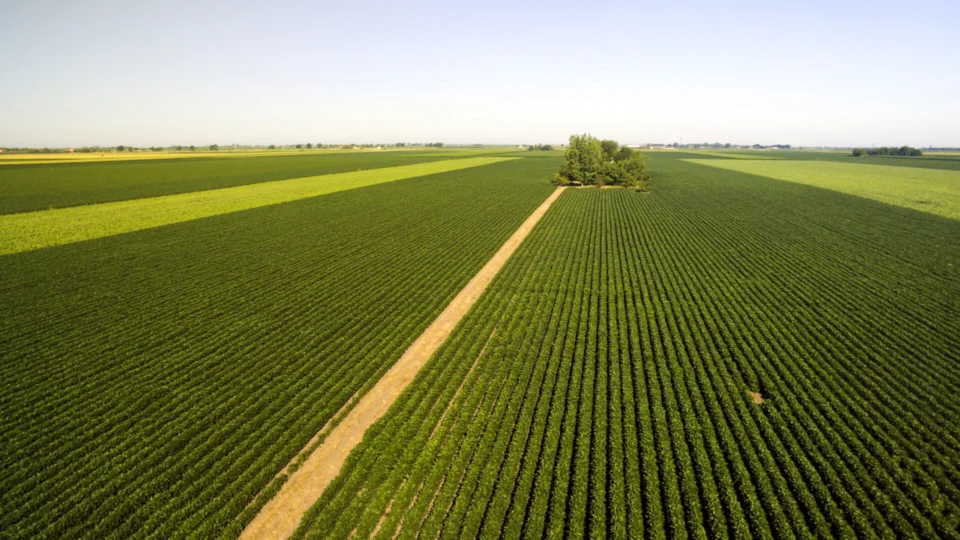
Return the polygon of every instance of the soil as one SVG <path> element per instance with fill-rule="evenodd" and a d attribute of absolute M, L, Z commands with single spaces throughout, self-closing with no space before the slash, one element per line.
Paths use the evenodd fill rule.
<path fill-rule="evenodd" d="M 340 423 L 332 429 L 323 442 L 289 478 L 279 491 L 262 509 L 241 534 L 240 539 L 285 539 L 290 537 L 299 525 L 303 515 L 320 497 L 327 486 L 338 474 L 349 453 L 359 444 L 368 428 L 384 415 L 403 390 L 407 387 L 427 361 L 446 339 L 458 323 L 480 296 L 501 268 L 565 188 L 558 187 L 527 219 L 490 260 L 471 280 L 440 315 L 356 405 Z"/>

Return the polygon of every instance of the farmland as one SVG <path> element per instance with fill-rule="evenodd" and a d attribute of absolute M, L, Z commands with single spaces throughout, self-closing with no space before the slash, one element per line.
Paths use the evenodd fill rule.
<path fill-rule="evenodd" d="M 287 202 L 365 186 L 454 170 L 491 164 L 510 158 L 486 158 L 480 157 L 450 160 L 345 173 L 322 175 L 171 195 L 0 216 L 0 254 L 14 253 L 129 232 L 259 207 Z"/>
<path fill-rule="evenodd" d="M 704 159 L 690 161 L 700 164 L 825 188 L 890 204 L 914 209 L 960 220 L 960 170 L 933 170 L 916 167 L 906 167 L 872 164 L 814 161 L 745 160 L 725 160 Z"/>
<path fill-rule="evenodd" d="M 0 477 L 0 530 L 13 537 L 102 538 L 214 536 L 242 525 L 236 519 L 275 475 L 354 394 L 370 387 L 552 189 L 547 180 L 558 165 L 553 160 L 524 160 L 499 163 L 360 188 L 114 236 L 0 257 L 0 341 L 2 380 L 3 473 Z"/>
<path fill-rule="evenodd" d="M 237 538 L 293 473 L 327 435 L 383 377 L 552 192 L 557 199 L 405 389 L 369 429 L 299 524 L 299 538 L 432 537 L 939 537 L 960 537 L 960 422 L 960 335 L 960 204 L 952 158 L 863 158 L 816 152 L 756 152 L 741 160 L 726 152 L 649 152 L 653 190 L 553 188 L 563 152 L 489 149 L 234 156 L 0 166 L 0 441 L 0 536 L 64 538 Z"/>
<path fill-rule="evenodd" d="M 823 151 L 765 150 L 763 151 L 738 151 L 733 154 L 754 157 L 764 159 L 784 159 L 798 161 L 824 161 L 879 165 L 935 169 L 960 170 L 960 156 L 951 156 L 940 154 L 929 154 L 919 157 L 879 156 L 871 156 L 853 157 L 850 152 Z"/>
<path fill-rule="evenodd" d="M 377 153 L 357 152 L 353 153 L 310 154 L 287 156 L 229 154 L 219 157 L 72 163 L 39 163 L 0 166 L 0 214 L 31 211 L 193 192 L 288 179 L 420 163 L 457 157 L 439 152 L 430 153 L 394 152 Z"/>
<path fill-rule="evenodd" d="M 768 537 L 956 537 L 960 520 L 960 427 L 957 423 L 960 349 L 960 222 L 830 191 L 657 157 L 650 160 L 657 186 L 650 195 L 623 190 L 567 190 L 415 382 L 368 435 L 301 525 L 299 537 L 436 536 L 461 536 Z"/>

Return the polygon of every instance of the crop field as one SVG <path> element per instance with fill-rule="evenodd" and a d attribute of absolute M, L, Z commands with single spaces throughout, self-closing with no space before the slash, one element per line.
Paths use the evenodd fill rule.
<path fill-rule="evenodd" d="M 346 148 L 302 149 L 228 149 L 213 151 L 206 150 L 190 151 L 186 150 L 122 152 L 106 151 L 102 153 L 90 152 L 64 153 L 0 153 L 0 166 L 24 164 L 37 164 L 142 161 L 153 161 L 173 159 L 221 159 L 294 156 L 305 157 L 313 157 L 343 154 L 364 155 L 375 161 L 377 155 L 388 154 L 401 154 L 415 156 L 428 155 L 450 157 L 465 157 L 519 151 L 516 147 L 485 146 L 480 148 L 465 147 L 459 148 L 398 147 L 350 149 Z"/>
<path fill-rule="evenodd" d="M 124 234 L 0 257 L 0 412 L 4 452 L 0 489 L 0 528 L 4 536 L 61 538 L 212 537 L 243 526 L 238 517 L 259 492 L 351 397 L 371 386 L 530 213 L 553 191 L 548 181 L 559 163 L 540 160 L 516 160 L 387 183 Z"/>
<path fill-rule="evenodd" d="M 960 222 L 821 189 L 655 157 L 656 189 L 648 195 L 625 190 L 567 190 L 434 358 L 365 439 L 301 525 L 298 537 L 436 536 L 579 537 L 583 535 L 625 537 L 956 537 L 960 526 L 960 281 Z"/>
<path fill-rule="evenodd" d="M 839 162 L 934 169 L 960 170 L 960 156 L 952 156 L 934 153 L 916 157 L 886 156 L 882 155 L 854 157 L 850 152 L 825 151 L 789 150 L 763 150 L 759 151 L 740 151 L 735 153 L 748 156 L 756 156 L 763 159 L 782 159 L 802 161 L 818 161 Z"/>
<path fill-rule="evenodd" d="M 308 154 L 292 156 L 262 156 L 246 157 L 243 153 L 220 157 L 77 163 L 46 163 L 0 166 L 0 214 L 32 211 L 193 192 L 288 179 L 420 163 L 458 157 L 441 153 L 371 152 Z"/>
<path fill-rule="evenodd" d="M 960 220 L 960 170 L 934 170 L 916 167 L 817 161 L 691 159 L 694 163 L 825 188 L 882 202 L 914 209 Z"/>
<path fill-rule="evenodd" d="M 172 195 L 5 215 L 0 215 L 0 254 L 14 253 L 129 232 L 201 218 L 302 199 L 350 189 L 426 175 L 496 163 L 510 158 L 489 158 L 480 157 L 447 160 L 411 165 L 390 167 L 354 172 L 323 175 Z"/>
<path fill-rule="evenodd" d="M 742 160 L 727 152 L 649 152 L 652 192 L 552 186 L 564 152 L 519 151 L 514 148 L 419 149 L 385 152 L 315 153 L 0 166 L 0 503 L 0 538 L 237 538 L 286 484 L 334 425 L 350 426 L 349 414 L 405 353 L 505 244 L 518 247 L 447 331 L 378 416 L 370 419 L 356 447 L 300 511 L 296 538 L 492 537 L 737 538 L 960 538 L 960 258 L 960 158 L 860 158 L 828 152 L 757 152 Z"/>
<path fill-rule="evenodd" d="M 710 151 L 697 149 L 692 153 L 714 157 L 743 160 L 758 160 L 781 159 L 785 159 L 782 157 L 777 157 L 769 156 L 762 152 L 746 153 L 739 153 L 731 151 Z"/>

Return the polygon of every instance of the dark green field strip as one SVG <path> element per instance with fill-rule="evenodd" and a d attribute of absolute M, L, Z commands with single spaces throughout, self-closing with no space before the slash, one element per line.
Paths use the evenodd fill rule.
<path fill-rule="evenodd" d="M 409 155 L 402 153 L 378 153 L 364 152 L 320 155 L 173 159 L 142 161 L 15 165 L 0 167 L 0 214 L 14 213 L 209 190 L 270 181 L 413 164 L 462 157 L 454 155 Z"/>
<path fill-rule="evenodd" d="M 540 537 L 607 535 L 619 537 L 960 537 L 960 322 L 960 223 L 820 189 L 725 171 L 712 171 L 675 160 L 656 160 L 655 192 L 646 195 L 624 190 L 569 190 L 558 200 L 450 338 L 383 419 L 374 425 L 302 525 L 299 536 L 322 537 L 417 535 Z M 754 406 L 748 391 L 761 392 L 767 402 Z"/>
<path fill-rule="evenodd" d="M 0 480 L 0 529 L 16 537 L 208 537 L 242 528 L 234 518 L 355 392 L 374 383 L 521 223 L 553 190 L 547 181 L 559 163 L 519 159 L 486 167 L 423 177 L 81 243 L 0 258 L 0 363 L 3 453 Z"/>

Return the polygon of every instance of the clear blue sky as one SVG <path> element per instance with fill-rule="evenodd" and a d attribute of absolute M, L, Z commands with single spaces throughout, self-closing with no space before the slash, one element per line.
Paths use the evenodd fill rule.
<path fill-rule="evenodd" d="M 438 140 L 448 143 L 558 143 L 574 132 L 588 132 L 629 144 L 679 141 L 819 145 L 960 145 L 960 1 L 935 2 L 571 2 L 267 2 L 3 1 L 0 12 L 0 146 L 38 146 L 385 142 Z"/>

